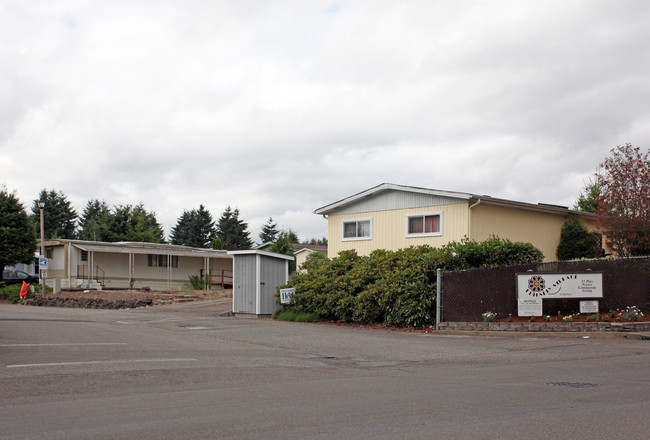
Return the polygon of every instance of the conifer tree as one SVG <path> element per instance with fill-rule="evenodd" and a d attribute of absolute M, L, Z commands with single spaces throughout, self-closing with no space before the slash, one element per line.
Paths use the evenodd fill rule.
<path fill-rule="evenodd" d="M 253 243 L 250 238 L 250 234 L 247 229 L 249 224 L 239 219 L 239 211 L 236 207 L 233 211 L 228 205 L 217 222 L 217 235 L 221 240 L 223 248 L 227 250 L 246 250 L 251 248 Z"/>
<path fill-rule="evenodd" d="M 273 222 L 272 217 L 269 217 L 268 221 L 262 228 L 261 232 L 259 236 L 261 244 L 270 243 L 274 242 L 279 232 L 277 228 L 277 224 Z"/>
<path fill-rule="evenodd" d="M 31 219 L 36 227 L 40 227 L 40 214 L 39 201 L 45 201 L 44 212 L 44 235 L 46 240 L 53 238 L 71 239 L 75 238 L 76 232 L 76 223 L 78 216 L 65 195 L 61 191 L 49 190 L 43 189 L 40 193 L 38 199 L 34 200 L 31 209 Z"/>
<path fill-rule="evenodd" d="M 4 270 L 5 265 L 10 265 L 18 263 L 30 263 L 34 261 L 34 253 L 36 246 L 36 233 L 34 225 L 30 220 L 21 203 L 14 193 L 9 193 L 5 186 L 0 186 L 0 270 Z"/>
<path fill-rule="evenodd" d="M 111 210 L 105 202 L 95 199 L 87 202 L 86 206 L 79 220 L 78 238 L 91 241 L 108 241 L 108 234 L 112 218 Z"/>
<path fill-rule="evenodd" d="M 216 235 L 215 224 L 210 213 L 201 204 L 198 210 L 194 209 L 190 211 L 185 210 L 178 220 L 176 225 L 172 230 L 170 240 L 172 244 L 203 248 L 210 247 Z"/>
<path fill-rule="evenodd" d="M 557 257 L 561 260 L 567 260 L 585 258 L 594 258 L 600 256 L 601 248 L 601 234 L 589 231 L 578 216 L 571 216 L 562 227 L 559 243 L 557 249 Z"/>

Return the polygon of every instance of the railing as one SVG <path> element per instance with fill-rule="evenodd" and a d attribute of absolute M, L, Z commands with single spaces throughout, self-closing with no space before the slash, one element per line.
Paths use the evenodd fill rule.
<path fill-rule="evenodd" d="M 90 281 L 95 281 L 104 287 L 105 283 L 105 272 L 102 268 L 97 265 L 95 267 L 94 275 L 91 279 L 89 272 L 89 267 L 85 265 L 77 266 L 77 279 Z"/>
<path fill-rule="evenodd" d="M 209 285 L 211 289 L 215 285 L 221 285 L 222 290 L 226 285 L 233 286 L 233 279 L 232 270 L 219 269 L 209 270 Z M 204 272 L 202 269 L 201 273 L 201 277 L 204 278 Z"/>

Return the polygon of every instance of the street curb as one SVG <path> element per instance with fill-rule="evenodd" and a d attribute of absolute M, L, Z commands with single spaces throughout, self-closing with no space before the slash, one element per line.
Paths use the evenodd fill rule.
<path fill-rule="evenodd" d="M 553 338 L 576 339 L 618 339 L 641 340 L 650 340 L 650 333 L 605 332 L 517 332 L 495 331 L 479 331 L 457 330 L 438 330 L 431 334 L 440 336 L 451 335 L 476 336 L 514 338 Z"/>

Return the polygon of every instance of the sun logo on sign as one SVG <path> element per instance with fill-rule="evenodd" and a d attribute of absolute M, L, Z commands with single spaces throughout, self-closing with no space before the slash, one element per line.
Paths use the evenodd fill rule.
<path fill-rule="evenodd" d="M 528 282 L 528 289 L 532 292 L 533 296 L 544 295 L 542 293 L 545 288 L 545 280 L 540 276 L 535 275 L 531 277 Z"/>

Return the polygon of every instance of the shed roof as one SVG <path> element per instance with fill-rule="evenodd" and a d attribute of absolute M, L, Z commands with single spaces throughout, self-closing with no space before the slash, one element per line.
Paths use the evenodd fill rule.
<path fill-rule="evenodd" d="M 252 249 L 250 250 L 227 251 L 229 255 L 261 255 L 280 259 L 284 259 L 293 261 L 296 257 L 283 254 L 275 253 L 257 249 Z"/>

